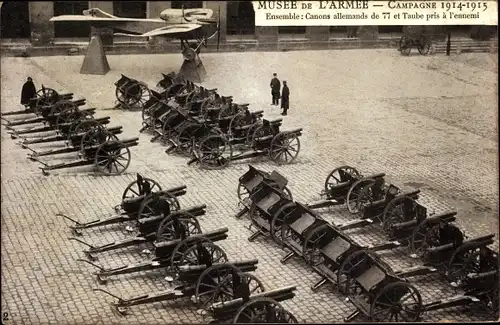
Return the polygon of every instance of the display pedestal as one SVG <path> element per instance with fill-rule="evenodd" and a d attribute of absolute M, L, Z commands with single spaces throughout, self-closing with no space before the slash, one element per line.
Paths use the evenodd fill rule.
<path fill-rule="evenodd" d="M 184 60 L 184 61 L 178 75 L 179 75 L 188 80 L 195 83 L 199 83 L 203 82 L 206 76 L 206 71 L 202 62 L 197 53 L 194 58 L 195 59 L 189 60 Z"/>
<path fill-rule="evenodd" d="M 105 53 L 101 37 L 100 35 L 96 35 L 92 36 L 80 71 L 81 74 L 87 74 L 104 75 L 111 70 Z"/>

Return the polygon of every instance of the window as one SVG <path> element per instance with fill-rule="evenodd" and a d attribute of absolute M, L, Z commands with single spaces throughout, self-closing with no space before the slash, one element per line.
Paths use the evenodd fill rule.
<path fill-rule="evenodd" d="M 90 24 L 83 22 L 55 22 L 54 27 L 55 37 L 90 37 Z M 54 16 L 63 15 L 82 15 L 84 10 L 89 9 L 88 4 L 90 3 L 87 1 L 55 1 L 54 4 Z"/>
<path fill-rule="evenodd" d="M 185 9 L 202 8 L 203 8 L 203 1 L 171 1 L 171 8 L 176 9 L 181 9 L 184 7 Z"/>
<path fill-rule="evenodd" d="M 251 1 L 229 1 L 227 4 L 227 35 L 255 35 L 255 15 L 253 7 Z"/>
<path fill-rule="evenodd" d="M 31 33 L 29 18 L 29 2 L 13 1 L 6 1 L 1 4 L 1 28 L 0 38 L 29 38 Z"/>
<path fill-rule="evenodd" d="M 113 15 L 120 17 L 133 18 L 146 18 L 147 12 L 147 1 L 113 1 Z"/>
<path fill-rule="evenodd" d="M 306 32 L 306 27 L 304 26 L 279 26 L 278 29 L 279 34 L 305 34 Z"/>

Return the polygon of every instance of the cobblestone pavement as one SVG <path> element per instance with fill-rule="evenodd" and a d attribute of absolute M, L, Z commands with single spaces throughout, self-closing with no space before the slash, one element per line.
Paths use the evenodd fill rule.
<path fill-rule="evenodd" d="M 269 80 L 273 72 L 288 82 L 291 92 L 290 115 L 284 119 L 284 129 L 303 127 L 302 150 L 295 164 L 280 167 L 278 171 L 287 177 L 295 199 L 302 202 L 318 199 L 326 176 L 333 168 L 346 164 L 354 166 L 364 174 L 385 172 L 389 181 L 406 188 L 418 188 L 422 191 L 420 201 L 432 211 L 458 210 L 457 222 L 470 237 L 488 233 L 498 234 L 498 208 L 497 65 L 496 56 L 485 54 L 463 54 L 459 56 L 401 57 L 396 50 L 352 50 L 307 52 L 202 54 L 209 78 L 204 85 L 226 95 L 233 95 L 236 102 L 249 102 L 253 110 L 264 109 L 266 118 L 279 118 L 279 109 L 270 105 Z M 89 107 L 98 107 L 97 116 L 111 116 L 112 125 L 123 125 L 125 138 L 139 136 L 140 146 L 132 148 L 132 164 L 123 176 L 105 178 L 92 173 L 85 167 L 57 171 L 47 178 L 42 175 L 37 164 L 26 160 L 26 151 L 15 145 L 2 127 L 1 193 L 2 207 L 2 312 L 8 313 L 11 324 L 158 324 L 203 322 L 189 302 L 167 302 L 133 307 L 127 317 L 117 317 L 110 308 L 111 297 L 91 291 L 98 286 L 91 266 L 74 260 L 83 256 L 84 245 L 67 239 L 70 235 L 67 221 L 54 215 L 60 211 L 80 220 L 90 220 L 112 212 L 112 207 L 120 202 L 121 192 L 139 173 L 157 180 L 165 188 L 186 184 L 189 192 L 179 200 L 184 207 L 203 203 L 207 205 L 207 215 L 199 218 L 204 231 L 229 227 L 229 238 L 220 243 L 231 259 L 259 258 L 256 274 L 269 289 L 296 283 L 298 288 L 296 298 L 283 303 L 302 322 L 337 323 L 353 311 L 353 307 L 328 285 L 314 294 L 308 288 L 319 279 L 297 258 L 283 265 L 278 261 L 286 254 L 269 239 L 263 238 L 249 244 L 248 219 L 237 220 L 232 217 L 238 211 L 236 192 L 238 178 L 248 169 L 246 161 L 237 162 L 223 171 L 204 171 L 186 165 L 187 158 L 166 155 L 158 143 L 149 143 L 150 135 L 138 133 L 141 123 L 140 112 L 125 112 L 107 109 L 114 105 L 114 83 L 122 73 L 153 86 L 163 73 L 178 69 L 181 63 L 181 55 L 129 55 L 108 57 L 113 70 L 104 76 L 79 75 L 82 56 L 65 57 L 1 58 L 1 112 L 17 109 L 22 83 L 29 74 L 38 86 L 42 83 L 57 90 L 74 92 L 79 97 L 85 97 Z M 168 288 L 162 272 L 142 272 L 136 276 L 123 276 L 107 284 L 107 289 L 123 297 L 152 293 Z M 414 279 L 425 302 L 456 294 L 439 276 L 426 276 Z M 424 313 L 423 321 L 474 321 L 488 319 L 479 312 L 466 307 Z M 145 246 L 100 254 L 98 262 L 106 267 L 134 263 L 145 258 L 141 252 Z M 121 226 L 86 231 L 82 239 L 92 244 L 102 244 L 128 236 Z M 383 240 L 380 229 L 372 226 L 348 232 L 362 243 L 373 243 Z M 380 253 L 396 270 L 416 262 L 401 256 L 408 251 L 404 248 Z M 322 212 L 325 218 L 340 222 L 352 219 L 342 206 Z M 277 167 L 265 160 L 252 160 L 252 164 L 269 172 Z"/>

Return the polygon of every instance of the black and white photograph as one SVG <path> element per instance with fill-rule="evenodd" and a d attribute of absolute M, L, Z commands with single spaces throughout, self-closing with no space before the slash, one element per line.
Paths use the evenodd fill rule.
<path fill-rule="evenodd" d="M 499 320 L 498 27 L 496 0 L 384 1 L 0 1 L 1 155 L 1 324 L 45 325 L 303 323 L 342 323 L 439 322 L 464 323 Z"/>

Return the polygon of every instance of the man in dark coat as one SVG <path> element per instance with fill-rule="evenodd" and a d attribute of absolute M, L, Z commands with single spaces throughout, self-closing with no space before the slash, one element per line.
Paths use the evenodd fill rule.
<path fill-rule="evenodd" d="M 285 116 L 287 115 L 287 111 L 289 107 L 289 89 L 286 81 L 283 81 L 283 88 L 281 94 L 281 107 L 283 110 L 284 111 L 280 114 Z"/>
<path fill-rule="evenodd" d="M 280 91 L 281 85 L 276 73 L 273 73 L 273 77 L 270 83 L 272 98 L 272 105 L 278 105 L 279 103 Z"/>
<path fill-rule="evenodd" d="M 31 77 L 28 77 L 22 88 L 21 100 L 21 104 L 24 105 L 28 105 L 31 98 L 37 97 L 36 96 L 36 88 L 33 82 Z"/>

